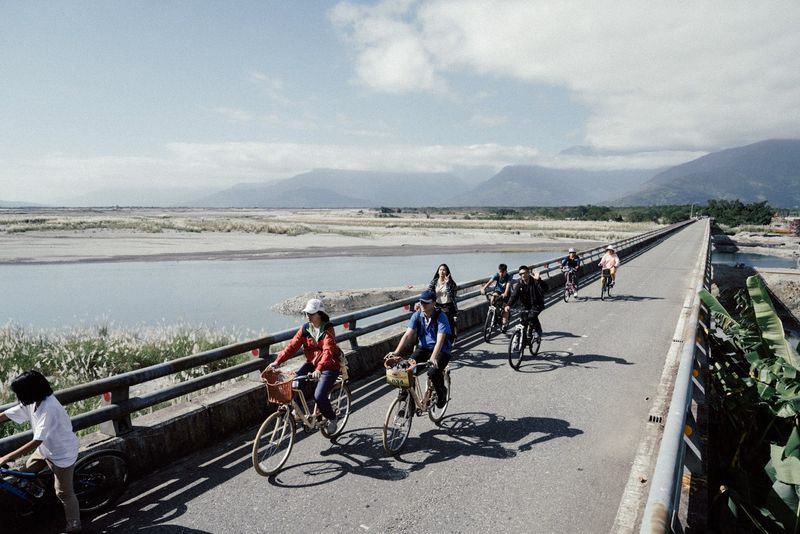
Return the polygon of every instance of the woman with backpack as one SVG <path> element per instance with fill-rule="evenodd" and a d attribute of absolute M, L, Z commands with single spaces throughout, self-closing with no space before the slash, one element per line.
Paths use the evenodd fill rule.
<path fill-rule="evenodd" d="M 340 373 L 340 359 L 341 351 L 336 343 L 334 328 L 324 310 L 324 303 L 319 299 L 314 298 L 309 300 L 302 311 L 308 320 L 298 331 L 286 347 L 279 353 L 274 362 L 268 364 L 268 369 L 274 368 L 290 358 L 302 347 L 306 361 L 297 371 L 297 376 L 309 375 L 313 378 L 318 380 L 314 395 L 314 399 L 321 413 L 327 420 L 327 432 L 331 434 L 335 433 L 337 424 L 335 414 L 328 397 L 329 393 Z"/>

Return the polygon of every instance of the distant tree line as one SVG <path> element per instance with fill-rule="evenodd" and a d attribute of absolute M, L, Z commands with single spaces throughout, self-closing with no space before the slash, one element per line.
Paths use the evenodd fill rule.
<path fill-rule="evenodd" d="M 773 215 L 775 211 L 766 201 L 755 203 L 745 204 L 738 199 L 733 201 L 725 200 L 709 200 L 708 205 L 704 208 L 704 212 L 710 216 L 715 218 L 717 222 L 729 226 L 739 226 L 748 224 L 753 225 L 768 225 L 771 221 Z"/>

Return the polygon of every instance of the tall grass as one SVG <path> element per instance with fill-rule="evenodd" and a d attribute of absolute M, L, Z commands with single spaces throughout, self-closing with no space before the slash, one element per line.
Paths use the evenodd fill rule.
<path fill-rule="evenodd" d="M 33 330 L 10 324 L 0 328 L 0 405 L 14 401 L 15 397 L 9 386 L 11 381 L 23 371 L 35 369 L 43 373 L 51 383 L 54 390 L 62 389 L 234 343 L 243 337 L 235 332 L 222 329 L 184 325 L 144 327 L 134 330 L 115 329 L 106 325 L 89 328 L 75 328 L 63 331 Z M 172 376 L 171 381 L 179 382 L 247 361 L 249 355 L 239 355 L 225 360 L 190 369 Z M 99 406 L 100 399 L 89 399 L 66 406 L 72 416 Z M 0 426 L 0 436 L 12 434 L 22 427 L 7 424 Z"/>

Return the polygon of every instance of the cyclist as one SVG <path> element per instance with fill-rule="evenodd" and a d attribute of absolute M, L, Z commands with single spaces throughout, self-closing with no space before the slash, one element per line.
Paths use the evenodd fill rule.
<path fill-rule="evenodd" d="M 418 341 L 418 346 L 410 358 L 419 363 L 428 362 L 427 370 L 428 378 L 433 385 L 437 395 L 437 407 L 442 408 L 447 402 L 447 389 L 444 383 L 443 369 L 448 365 L 451 355 L 452 343 L 451 328 L 446 314 L 435 308 L 436 293 L 426 289 L 419 297 L 418 301 L 421 309 L 413 313 L 407 325 L 407 329 L 399 341 L 395 350 L 388 353 L 384 359 L 384 366 L 389 367 L 395 364 L 401 359 L 399 355 L 404 347 L 408 344 L 413 344 L 413 339 L 416 334 Z"/>
<path fill-rule="evenodd" d="M 55 493 L 63 505 L 66 518 L 66 533 L 81 532 L 79 504 L 73 488 L 73 472 L 79 449 L 79 441 L 72 429 L 72 423 L 63 406 L 53 394 L 52 387 L 44 376 L 37 371 L 32 370 L 22 373 L 13 380 L 10 386 L 20 403 L 0 414 L 0 422 L 11 420 L 17 423 L 30 422 L 33 432 L 33 440 L 0 458 L 0 465 L 4 465 L 21 456 L 33 451 L 26 463 L 26 471 L 38 472 L 49 466 L 54 475 Z"/>
<path fill-rule="evenodd" d="M 498 272 L 493 275 L 481 288 L 481 294 L 486 294 L 486 290 L 493 282 L 494 284 L 490 298 L 490 304 L 494 305 L 497 298 L 502 299 L 497 304 L 501 306 L 508 301 L 513 283 L 513 277 L 508 272 L 506 264 L 502 263 L 498 267 Z M 508 324 L 508 315 L 507 307 L 503 307 L 502 322 L 501 332 L 506 332 Z"/>
<path fill-rule="evenodd" d="M 308 320 L 298 331 L 286 347 L 279 353 L 274 362 L 269 364 L 268 368 L 274 368 L 293 356 L 302 346 L 306 361 L 296 372 L 298 376 L 310 375 L 318 380 L 314 394 L 314 399 L 321 413 L 327 420 L 327 432 L 333 435 L 336 431 L 336 417 L 328 396 L 340 373 L 340 363 L 341 351 L 336 343 L 334 328 L 324 310 L 324 304 L 320 299 L 311 298 L 302 311 Z"/>
<path fill-rule="evenodd" d="M 535 271 L 532 276 L 528 267 L 524 265 L 519 267 L 518 275 L 521 277 L 515 286 L 510 299 L 505 308 L 507 314 L 512 307 L 519 302 L 528 313 L 536 334 L 541 337 L 542 333 L 542 328 L 538 316 L 544 309 L 544 296 L 549 288 L 547 283 Z"/>
<path fill-rule="evenodd" d="M 578 256 L 575 248 L 569 248 L 567 256 L 561 262 L 562 269 L 568 269 L 568 275 L 572 277 L 572 280 L 575 286 L 575 297 L 578 297 L 578 275 L 581 265 L 581 258 Z"/>
<path fill-rule="evenodd" d="M 457 319 L 458 309 L 456 300 L 457 284 L 452 278 L 448 265 L 443 263 L 437 269 L 436 273 L 428 286 L 428 291 L 433 291 L 436 295 L 436 307 L 444 311 L 447 315 L 451 328 L 454 339 L 457 334 Z"/>
<path fill-rule="evenodd" d="M 602 270 L 609 269 L 611 277 L 610 287 L 613 287 L 615 283 L 616 273 L 618 267 L 620 263 L 619 257 L 617 255 L 613 246 L 611 245 L 606 247 L 606 253 L 602 256 L 598 265 Z"/>

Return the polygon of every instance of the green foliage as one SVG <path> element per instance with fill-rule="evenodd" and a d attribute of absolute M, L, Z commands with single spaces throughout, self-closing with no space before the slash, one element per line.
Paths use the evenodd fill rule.
<path fill-rule="evenodd" d="M 739 226 L 747 224 L 758 225 L 769 225 L 775 210 L 765 201 L 756 203 L 744 204 L 739 199 L 731 201 L 729 200 L 710 200 L 703 212 L 716 219 L 718 223 L 729 226 Z"/>
<path fill-rule="evenodd" d="M 797 423 L 800 412 L 800 381 L 798 377 L 798 355 L 785 339 L 783 327 L 760 277 L 750 277 L 747 281 L 747 293 L 741 292 L 736 296 L 738 318 L 734 318 L 715 298 L 705 291 L 700 292 L 700 298 L 709 308 L 715 320 L 710 341 L 711 346 L 709 399 L 712 441 L 709 451 L 717 457 L 712 466 L 721 488 L 712 511 L 713 521 L 719 530 L 753 531 L 766 532 L 798 531 L 800 506 L 800 428 Z"/>

